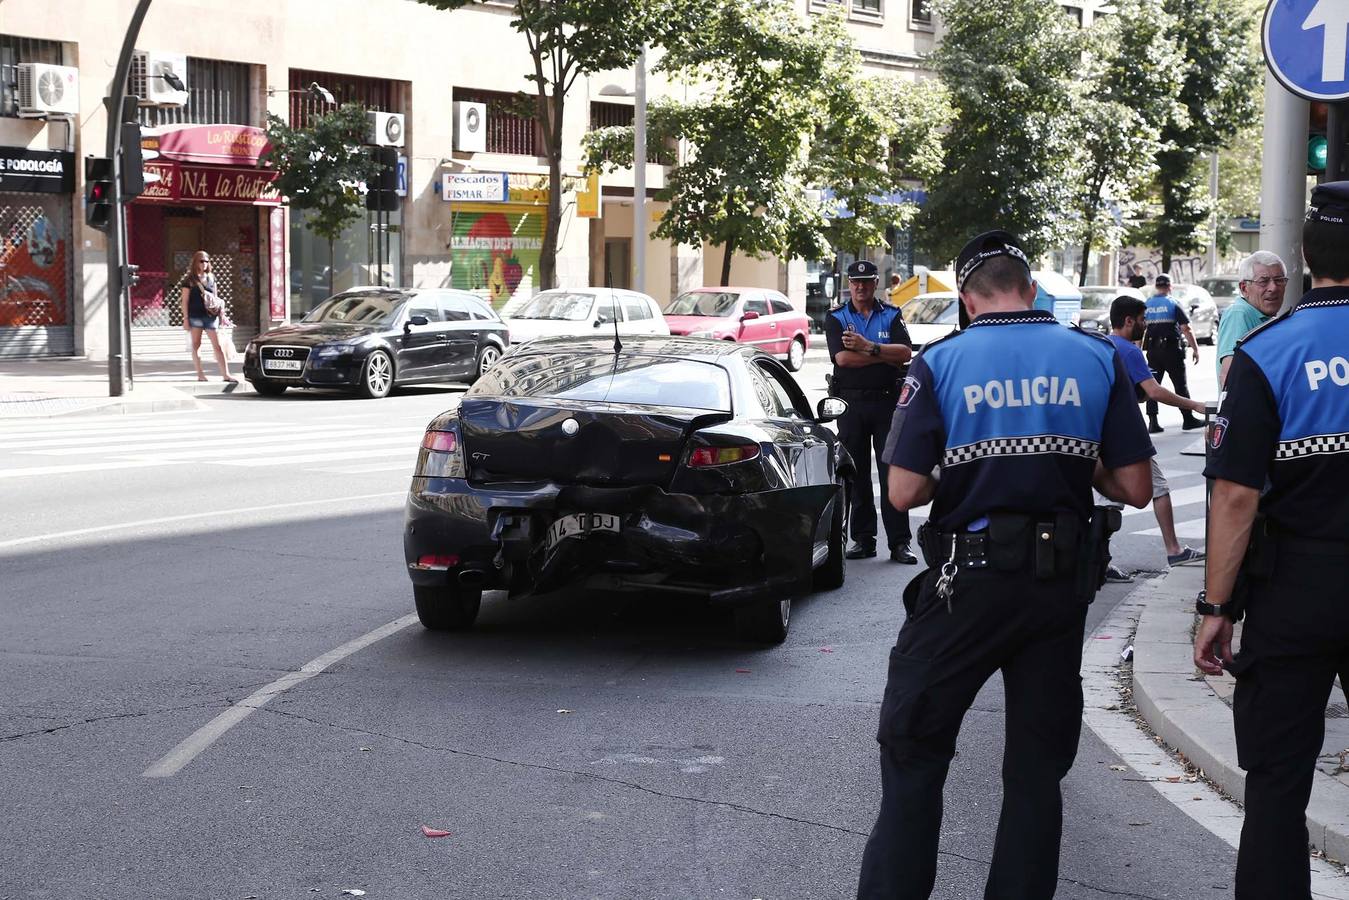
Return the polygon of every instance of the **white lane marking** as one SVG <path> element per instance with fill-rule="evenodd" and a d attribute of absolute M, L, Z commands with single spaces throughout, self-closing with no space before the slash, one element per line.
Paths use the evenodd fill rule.
<path fill-rule="evenodd" d="M 303 461 L 310 456 L 280 455 L 303 447 L 304 441 L 297 436 L 291 436 L 280 442 L 260 443 L 244 447 L 204 448 L 173 448 L 160 452 L 152 447 L 136 450 L 120 450 L 109 453 L 111 457 L 143 460 L 182 461 L 196 461 L 230 465 L 264 465 L 270 462 L 282 463 Z M 321 458 L 359 458 L 361 454 L 374 453 L 381 450 L 387 453 L 395 444 L 397 450 L 415 456 L 420 443 L 421 433 L 410 436 L 391 436 L 354 439 L 330 439 L 320 447 L 342 447 L 348 452 L 322 450 Z"/>
<path fill-rule="evenodd" d="M 157 443 L 163 441 L 205 440 L 262 434 L 282 430 L 273 425 L 270 429 L 260 424 L 254 425 L 196 427 L 181 429 L 166 429 L 144 430 L 104 434 L 76 433 L 64 436 L 16 441 L 0 440 L 0 450 L 16 451 L 77 446 L 84 447 L 107 447 L 127 443 Z M 295 433 L 295 429 L 285 429 L 290 433 Z"/>
<path fill-rule="evenodd" d="M 1116 678 L 1121 662 L 1120 656 L 1135 628 L 1143 603 L 1132 594 L 1119 604 L 1085 640 L 1082 667 L 1084 702 L 1083 720 L 1106 746 L 1170 803 L 1233 848 L 1239 845 L 1243 814 L 1240 808 L 1203 782 L 1188 782 L 1185 770 L 1147 735 L 1128 714 L 1119 710 L 1121 697 Z M 1312 895 L 1319 900 L 1349 900 L 1349 879 L 1345 878 L 1342 869 L 1321 859 L 1311 858 Z"/>
<path fill-rule="evenodd" d="M 413 462 L 401 462 L 400 463 L 363 466 L 329 467 L 313 467 L 308 471 L 335 474 L 365 474 L 395 471 L 403 471 L 411 474 Z"/>
<path fill-rule="evenodd" d="M 98 442 L 82 446 L 61 446 L 48 449 L 18 451 L 24 455 L 62 456 L 87 454 L 91 451 L 99 451 L 118 456 L 141 456 L 143 451 L 191 451 L 195 448 L 248 447 L 276 444 L 294 445 L 298 440 L 311 441 L 345 438 L 341 443 L 346 446 L 353 442 L 374 441 L 378 439 L 419 442 L 424 432 L 419 429 L 363 429 L 353 439 L 351 429 L 327 428 L 292 432 L 279 431 L 252 433 L 238 436 L 218 437 L 214 434 L 197 436 L 189 439 L 174 437 L 156 441 L 139 440 L 113 443 Z M 234 450 L 217 455 L 227 455 Z"/>
<path fill-rule="evenodd" d="M 0 469 L 0 478 L 60 475 L 94 471 L 110 471 L 137 468 L 145 468 L 169 463 L 158 460 L 133 460 L 131 461 L 105 461 L 94 463 L 28 467 L 15 467 Z"/>
<path fill-rule="evenodd" d="M 195 419 L 181 418 L 166 421 L 160 417 L 170 415 L 166 412 L 132 420 L 132 417 L 118 416 L 115 420 L 106 423 L 90 421 L 86 424 L 72 425 L 65 423 L 19 431 L 0 429 L 0 446 L 9 446 L 19 442 L 52 438 L 87 438 L 91 436 L 144 435 L 174 431 L 193 431 L 224 430 L 239 428 L 277 428 L 279 423 L 267 420 L 208 420 L 202 418 L 203 412 L 186 411 L 175 415 L 196 417 Z M 344 414 L 289 420 L 288 425 L 293 428 L 300 428 L 313 424 L 328 422 L 368 421 L 371 416 L 363 414 Z M 434 416 L 418 416 L 425 423 Z"/>
<path fill-rule="evenodd" d="M 170 777 L 176 774 L 233 727 L 281 693 L 317 675 L 336 663 L 374 643 L 401 631 L 417 621 L 417 614 L 409 614 L 379 627 L 304 664 L 298 671 L 288 673 L 256 691 L 214 718 L 176 746 L 142 773 L 144 777 L 157 778 Z"/>
<path fill-rule="evenodd" d="M 258 513 L 320 505 L 335 504 L 395 497 L 404 498 L 408 495 L 406 491 L 397 491 L 299 501 L 284 503 L 252 506 L 117 523 L 0 541 L 0 550 L 36 543 L 60 540 L 92 534 L 98 534 L 201 519 L 211 519 L 234 515 L 245 515 L 252 516 Z"/>
<path fill-rule="evenodd" d="M 1206 518 L 1196 518 L 1175 523 L 1175 531 L 1178 538 L 1200 539 L 1205 537 L 1205 528 Z M 1131 534 L 1153 536 L 1161 536 L 1160 526 L 1148 529 L 1131 532 Z"/>
<path fill-rule="evenodd" d="M 1206 494 L 1206 485 L 1202 484 L 1171 492 L 1173 509 L 1190 504 L 1204 501 Z M 1127 507 L 1122 514 L 1126 517 L 1153 512 L 1153 504 L 1149 503 L 1146 507 L 1140 509 Z"/>
<path fill-rule="evenodd" d="M 253 459 L 211 460 L 213 464 L 243 467 L 257 467 L 284 464 L 339 460 L 348 460 L 354 457 L 381 457 L 404 455 L 408 458 L 408 466 L 412 465 L 419 449 L 413 441 L 398 447 L 360 447 L 349 443 L 344 443 L 345 451 L 276 457 L 266 457 Z M 356 450 L 349 449 L 356 446 Z"/>

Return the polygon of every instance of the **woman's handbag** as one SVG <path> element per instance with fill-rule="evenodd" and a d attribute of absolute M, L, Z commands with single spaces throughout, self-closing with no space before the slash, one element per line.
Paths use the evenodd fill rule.
<path fill-rule="evenodd" d="M 212 316 L 219 316 L 223 310 L 223 302 L 219 296 L 215 291 L 215 283 L 213 278 L 209 278 L 208 280 L 200 284 L 204 306 L 208 314 Z"/>

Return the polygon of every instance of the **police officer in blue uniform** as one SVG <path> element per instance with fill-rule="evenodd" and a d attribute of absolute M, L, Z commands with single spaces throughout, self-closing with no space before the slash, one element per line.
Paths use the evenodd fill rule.
<path fill-rule="evenodd" d="M 851 301 L 831 311 L 825 321 L 826 338 L 833 367 L 830 393 L 848 401 L 848 410 L 838 421 L 839 437 L 853 459 L 856 469 L 850 492 L 852 546 L 844 553 L 849 560 L 876 556 L 877 516 L 871 477 L 871 457 L 875 452 L 880 485 L 886 484 L 887 467 L 880 457 L 898 394 L 898 381 L 912 354 L 908 332 L 898 309 L 881 303 L 877 298 L 878 268 L 869 260 L 856 260 L 845 270 L 850 284 Z M 895 509 L 882 489 L 880 504 L 891 560 L 911 565 L 918 561 L 911 548 L 912 537 L 907 513 Z"/>
<path fill-rule="evenodd" d="M 944 783 L 964 714 L 987 679 L 1001 669 L 1007 698 L 1003 804 L 985 896 L 1026 900 L 1055 894 L 1062 819 L 1060 784 L 1077 752 L 1083 702 L 1079 674 L 1086 611 L 1109 561 L 1104 539 L 1119 510 L 1093 509 L 1092 486 L 1111 499 L 1141 507 L 1150 500 L 1152 447 L 1130 381 L 1109 340 L 1059 325 L 1050 313 L 1032 309 L 1037 291 L 1024 250 L 1005 230 L 976 236 L 957 257 L 958 291 L 973 320 L 968 328 L 926 346 L 912 364 L 902 388 L 885 450 L 890 498 L 902 510 L 932 502 L 929 521 L 918 534 L 929 568 L 911 581 L 903 596 L 907 615 L 890 658 L 878 729 L 883 790 L 880 812 L 864 853 L 858 896 L 867 900 L 928 898 L 935 883 Z"/>
<path fill-rule="evenodd" d="M 1182 337 L 1187 341 L 1192 351 L 1194 362 L 1198 364 L 1198 345 L 1189 326 L 1188 318 L 1182 306 L 1170 296 L 1171 280 L 1167 274 L 1159 274 L 1154 281 L 1156 292 L 1146 305 L 1143 347 L 1154 378 L 1160 384 L 1164 375 L 1170 376 L 1175 394 L 1189 399 L 1185 366 L 1185 355 L 1181 343 Z M 1160 433 L 1164 430 L 1157 421 L 1158 403 L 1150 398 L 1146 405 L 1150 433 Z M 1183 409 L 1183 430 L 1202 427 L 1203 422 L 1187 409 Z"/>
<path fill-rule="evenodd" d="M 1194 662 L 1207 674 L 1220 674 L 1224 665 L 1237 676 L 1233 708 L 1238 761 L 1246 771 L 1244 820 L 1236 872 L 1237 900 L 1304 900 L 1311 896 L 1305 815 L 1317 758 L 1322 752 L 1325 710 L 1336 675 L 1349 686 L 1349 612 L 1344 585 L 1349 575 L 1349 314 L 1349 181 L 1315 187 L 1303 233 L 1303 253 L 1314 284 L 1293 310 L 1261 326 L 1239 343 L 1229 370 L 1225 399 L 1209 435 L 1210 459 L 1204 475 L 1212 479 L 1206 588 L 1196 607 L 1204 617 L 1195 640 Z M 1232 656 L 1232 620 L 1245 607 L 1240 652 Z"/>

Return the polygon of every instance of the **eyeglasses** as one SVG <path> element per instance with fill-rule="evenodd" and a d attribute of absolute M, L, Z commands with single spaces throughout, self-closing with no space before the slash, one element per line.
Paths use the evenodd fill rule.
<path fill-rule="evenodd" d="M 1289 278 L 1285 276 L 1271 278 L 1267 276 L 1256 279 L 1250 279 L 1246 282 L 1257 286 L 1262 290 L 1268 288 L 1271 284 L 1282 287 L 1288 283 Z"/>

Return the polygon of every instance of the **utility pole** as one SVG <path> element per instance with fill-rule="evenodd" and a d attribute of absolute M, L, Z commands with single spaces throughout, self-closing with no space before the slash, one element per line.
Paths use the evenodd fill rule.
<path fill-rule="evenodd" d="M 645 257 L 647 234 L 645 203 L 646 199 L 646 49 L 644 45 L 636 62 L 634 105 L 634 186 L 633 207 L 634 211 L 632 252 L 634 278 L 633 289 L 645 293 Z"/>
<path fill-rule="evenodd" d="M 1216 149 L 1211 153 L 1210 164 L 1210 198 L 1213 204 L 1211 239 L 1209 249 L 1207 274 L 1212 276 L 1217 274 L 1218 264 L 1218 232 L 1221 222 L 1217 202 L 1219 194 L 1219 155 Z"/>
<path fill-rule="evenodd" d="M 1289 281 L 1285 292 L 1283 309 L 1289 309 L 1300 299 L 1302 292 L 1302 262 L 1301 234 L 1305 214 L 1306 192 L 1306 143 L 1309 102 L 1294 95 L 1267 69 L 1265 89 L 1265 119 L 1262 166 L 1260 248 L 1274 252 L 1284 260 Z"/>
<path fill-rule="evenodd" d="M 125 35 L 108 96 L 104 100 L 107 116 L 107 156 L 112 167 L 111 194 L 112 213 L 107 234 L 107 296 L 109 343 L 108 369 L 110 397 L 122 396 L 125 390 L 125 379 L 130 373 L 129 360 L 127 280 L 125 276 L 126 242 L 125 208 L 122 201 L 121 138 L 126 99 L 125 92 L 136 41 L 151 0 L 139 0 Z"/>

